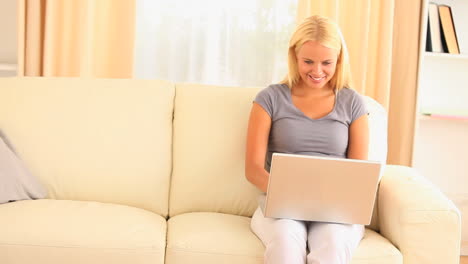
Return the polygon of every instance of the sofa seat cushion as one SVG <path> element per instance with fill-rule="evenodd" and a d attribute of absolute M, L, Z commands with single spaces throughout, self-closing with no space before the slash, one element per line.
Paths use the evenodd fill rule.
<path fill-rule="evenodd" d="M 250 230 L 250 222 L 251 218 L 247 217 L 217 213 L 187 213 L 171 217 L 168 222 L 168 231 L 166 257 L 166 264 L 183 263 L 201 263 L 208 264 L 212 263 L 235 264 L 263 263 L 263 255 L 264 247 L 262 243 Z"/>
<path fill-rule="evenodd" d="M 166 264 L 199 263 L 203 263 L 207 264 L 212 263 L 263 263 L 264 246 L 260 240 L 251 232 L 250 225 L 251 218 L 217 213 L 186 213 L 170 218 L 168 222 L 168 232 L 166 258 Z M 372 230 L 366 229 L 365 235 L 354 255 L 351 264 L 368 264 L 372 263 L 395 264 L 399 264 L 403 263 L 401 254 L 390 242 L 379 234 Z"/>
<path fill-rule="evenodd" d="M 370 229 L 366 228 L 364 236 L 354 254 L 352 259 L 351 264 L 372 264 L 376 263 L 383 264 L 403 264 L 403 259 L 402 255 L 398 249 L 385 238 L 378 233 Z"/>
<path fill-rule="evenodd" d="M 93 202 L 58 200 L 45 200 L 31 200 L 9 203 L 0 205 L 0 257 L 2 264 L 30 263 L 44 263 L 54 264 L 72 263 L 164 263 L 166 232 L 166 221 L 163 217 L 142 209 L 119 205 Z"/>

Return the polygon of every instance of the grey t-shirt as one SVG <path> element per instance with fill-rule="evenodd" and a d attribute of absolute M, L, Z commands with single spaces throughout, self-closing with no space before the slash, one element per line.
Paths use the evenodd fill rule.
<path fill-rule="evenodd" d="M 363 115 L 368 113 L 362 97 L 356 91 L 346 88 L 341 89 L 335 97 L 335 102 L 333 110 L 328 114 L 322 118 L 314 119 L 308 117 L 293 104 L 290 90 L 288 86 L 284 84 L 272 84 L 258 93 L 254 101 L 260 105 L 271 116 L 272 122 L 269 137 L 265 168 L 269 171 L 271 164 L 271 157 L 274 152 L 283 153 L 322 156 L 329 156 L 345 158 L 347 150 L 350 124 L 355 120 Z"/>

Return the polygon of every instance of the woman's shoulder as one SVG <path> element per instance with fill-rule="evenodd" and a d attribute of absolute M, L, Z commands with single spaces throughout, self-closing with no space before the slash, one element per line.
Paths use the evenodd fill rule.
<path fill-rule="evenodd" d="M 270 84 L 270 85 L 263 89 L 259 91 L 258 95 L 260 96 L 264 96 L 276 98 L 279 96 L 284 96 L 286 95 L 289 88 L 288 87 L 286 84 Z"/>
<path fill-rule="evenodd" d="M 283 93 L 288 90 L 289 90 L 288 86 L 285 84 L 277 83 L 279 84 L 271 84 L 267 86 L 267 87 L 262 90 L 265 90 L 274 93 Z"/>
<path fill-rule="evenodd" d="M 340 89 L 338 93 L 340 97 L 341 96 L 350 97 L 354 97 L 358 95 L 359 95 L 359 93 L 353 89 L 347 87 L 343 87 L 345 88 Z"/>
<path fill-rule="evenodd" d="M 362 114 L 367 113 L 367 109 L 366 104 L 364 98 L 361 94 L 354 90 L 349 88 L 342 88 L 338 93 L 338 101 L 337 103 L 344 112 L 349 113 L 352 121 L 357 117 L 361 116 Z"/>
<path fill-rule="evenodd" d="M 282 84 L 272 84 L 265 88 L 260 91 L 255 98 L 254 101 L 263 107 L 268 114 L 269 114 L 272 118 L 275 112 L 279 105 L 283 105 L 287 97 L 287 90 L 289 89 L 286 85 Z"/>
<path fill-rule="evenodd" d="M 349 88 L 344 87 L 346 88 L 343 88 L 338 91 L 338 98 L 339 98 L 341 102 L 346 103 L 352 103 L 352 102 L 357 100 L 361 101 L 363 96 L 353 89 Z"/>

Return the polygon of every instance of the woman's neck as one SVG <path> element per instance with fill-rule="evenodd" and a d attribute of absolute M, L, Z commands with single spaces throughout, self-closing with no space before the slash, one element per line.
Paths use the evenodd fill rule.
<path fill-rule="evenodd" d="M 308 98 L 314 98 L 328 96 L 334 93 L 334 91 L 328 84 L 323 87 L 319 88 L 314 88 L 308 87 L 300 83 L 297 85 L 292 87 L 291 92 L 292 95 L 294 96 Z"/>

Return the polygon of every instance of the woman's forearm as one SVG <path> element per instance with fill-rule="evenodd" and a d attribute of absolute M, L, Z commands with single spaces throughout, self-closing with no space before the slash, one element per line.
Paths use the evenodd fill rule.
<path fill-rule="evenodd" d="M 263 192 L 267 192 L 268 183 L 269 177 L 269 173 L 265 170 L 263 166 L 255 165 L 248 166 L 247 164 L 245 174 L 246 172 L 246 178 L 259 189 Z"/>

